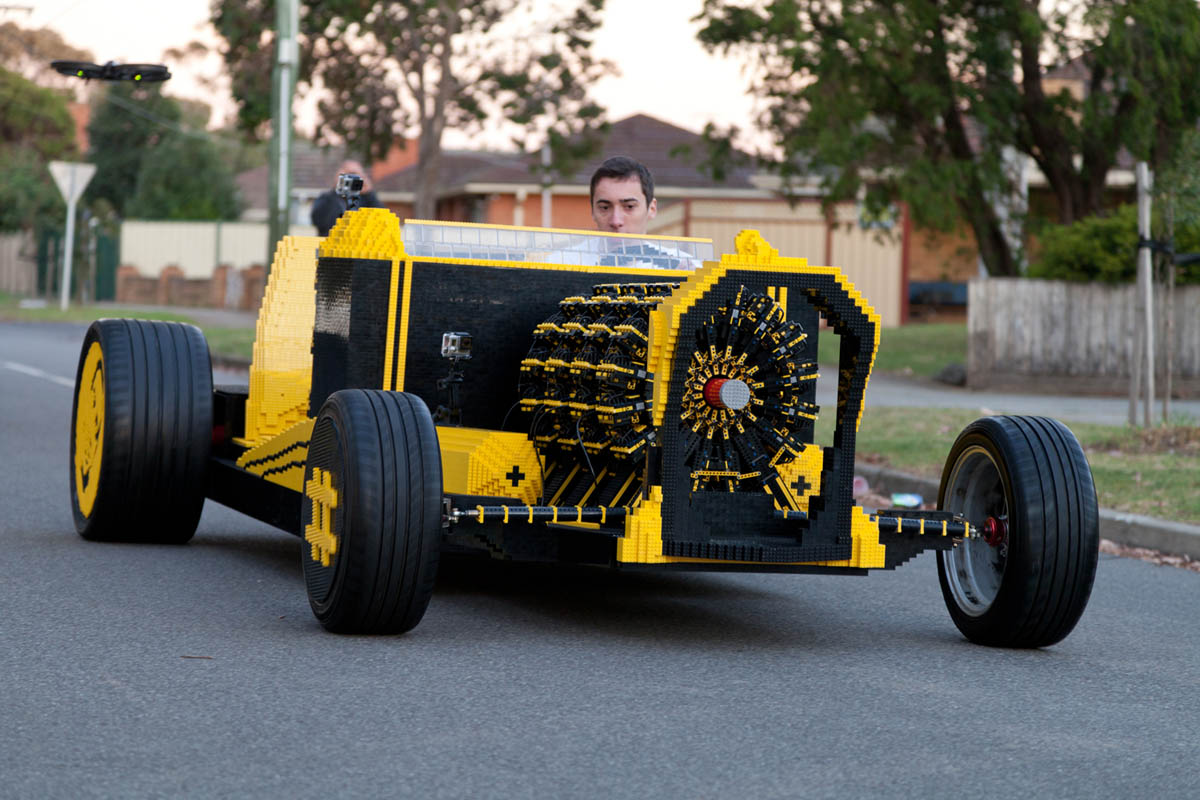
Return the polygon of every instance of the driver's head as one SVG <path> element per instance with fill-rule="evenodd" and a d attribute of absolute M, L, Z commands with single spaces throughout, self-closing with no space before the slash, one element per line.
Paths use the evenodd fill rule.
<path fill-rule="evenodd" d="M 653 179 L 648 169 L 642 164 L 628 157 L 617 156 L 605 160 L 591 177 L 590 196 L 592 215 L 598 230 L 634 234 L 645 234 L 648 223 L 656 214 Z"/>

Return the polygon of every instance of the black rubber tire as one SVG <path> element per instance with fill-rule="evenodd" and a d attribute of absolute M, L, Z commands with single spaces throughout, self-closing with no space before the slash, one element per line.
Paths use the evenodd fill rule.
<path fill-rule="evenodd" d="M 205 478 L 211 449 L 213 392 L 210 354 L 203 333 L 193 325 L 108 318 L 92 323 L 85 337 L 77 370 L 70 434 L 70 494 L 77 533 L 89 540 L 181 544 L 191 539 L 198 524 L 205 497 Z"/>
<path fill-rule="evenodd" d="M 1035 648 L 1056 644 L 1072 631 L 1088 603 L 1099 558 L 1098 505 L 1091 471 L 1084 453 L 1073 433 L 1059 421 L 1041 417 L 1002 416 L 979 419 L 967 426 L 953 445 L 945 466 L 939 491 L 939 508 L 964 513 L 973 524 L 981 527 L 990 515 L 1007 522 L 1006 539 L 993 546 L 981 539 L 966 541 L 953 550 L 939 552 L 939 579 L 946 604 L 955 625 L 972 642 L 996 647 Z M 976 594 L 972 587 L 985 587 Z"/>
<path fill-rule="evenodd" d="M 435 425 L 425 403 L 414 395 L 388 391 L 344 390 L 333 393 L 321 407 L 310 441 L 305 472 L 305 496 L 302 518 L 305 538 L 301 556 L 309 602 L 316 617 L 326 629 L 337 633 L 398 634 L 417 626 L 430 602 L 436 577 L 442 533 L 442 477 L 440 452 Z M 332 552 L 321 546 L 322 530 L 336 538 Z M 322 480 L 334 491 L 336 499 L 320 497 Z"/>

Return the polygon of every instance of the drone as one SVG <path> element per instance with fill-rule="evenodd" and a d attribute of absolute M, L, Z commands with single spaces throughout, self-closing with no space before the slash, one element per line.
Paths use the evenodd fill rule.
<path fill-rule="evenodd" d="M 52 68 L 63 75 L 89 79 L 109 80 L 130 80 L 138 82 L 160 82 L 168 79 L 172 76 L 166 66 L 155 64 L 117 64 L 111 61 L 101 65 L 88 62 L 65 60 L 51 61 Z"/>

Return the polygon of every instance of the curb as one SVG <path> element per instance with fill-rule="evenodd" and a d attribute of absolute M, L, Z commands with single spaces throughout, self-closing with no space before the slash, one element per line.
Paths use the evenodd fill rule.
<path fill-rule="evenodd" d="M 1100 537 L 1122 545 L 1151 549 L 1175 555 L 1184 555 L 1200 560 L 1200 526 L 1101 508 L 1100 513 Z M 915 476 L 889 468 L 871 464 L 856 464 L 855 472 L 868 480 L 873 490 L 885 495 L 893 493 L 916 493 L 931 501 L 937 497 L 939 481 Z"/>

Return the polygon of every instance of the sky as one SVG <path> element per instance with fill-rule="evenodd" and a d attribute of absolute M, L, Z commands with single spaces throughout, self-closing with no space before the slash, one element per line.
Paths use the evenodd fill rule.
<path fill-rule="evenodd" d="M 694 36 L 699 26 L 688 21 L 700 11 L 704 0 L 607 0 L 603 25 L 595 40 L 595 54 L 614 61 L 622 74 L 599 81 L 592 91 L 614 121 L 636 113 L 645 113 L 699 133 L 707 122 L 751 128 L 755 105 L 747 90 L 749 80 L 740 61 L 706 53 Z M 182 46 L 195 38 L 215 46 L 217 37 L 207 22 L 210 0 L 5 0 L 10 4 L 32 7 L 32 13 L 0 11 L 0 20 L 12 20 L 25 27 L 49 26 L 59 31 L 69 43 L 92 51 L 97 61 L 158 62 L 165 49 Z M 196 72 L 206 69 L 198 65 L 171 65 L 170 95 L 203 99 L 213 106 L 215 124 L 232 112 L 227 90 L 219 94 L 203 87 Z M 451 135 L 445 144 L 452 147 L 492 144 L 495 140 L 471 141 Z M 214 77 L 219 71 L 215 63 L 206 68 Z M 298 122 L 304 129 L 304 116 Z"/>

